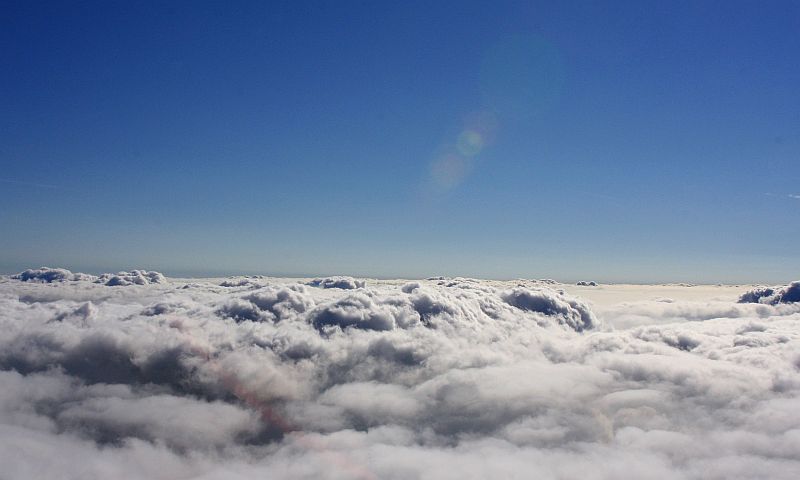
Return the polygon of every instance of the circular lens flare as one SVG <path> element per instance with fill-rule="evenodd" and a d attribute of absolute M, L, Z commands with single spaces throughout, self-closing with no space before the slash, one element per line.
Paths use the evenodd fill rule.
<path fill-rule="evenodd" d="M 494 140 L 498 126 L 498 122 L 494 112 L 487 110 L 480 110 L 471 113 L 463 119 L 463 126 L 455 139 L 440 147 L 439 153 L 433 159 L 429 165 L 429 175 L 430 185 L 443 192 L 451 190 L 459 186 L 470 173 L 476 164 L 478 157 Z"/>
<path fill-rule="evenodd" d="M 436 159 L 431 166 L 431 176 L 438 185 L 444 188 L 449 189 L 458 185 L 465 177 L 469 170 L 469 164 L 468 160 L 458 155 L 452 153 L 448 153 Z"/>
<path fill-rule="evenodd" d="M 457 140 L 457 148 L 460 153 L 465 156 L 470 157 L 474 156 L 480 153 L 485 143 L 481 134 L 473 130 L 464 130 L 459 136 Z"/>

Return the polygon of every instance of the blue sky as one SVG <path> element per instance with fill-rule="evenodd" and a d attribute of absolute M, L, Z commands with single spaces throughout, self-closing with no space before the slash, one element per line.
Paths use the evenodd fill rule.
<path fill-rule="evenodd" d="M 0 41 L 0 271 L 47 265 L 90 271 L 151 267 L 172 274 L 251 273 L 315 275 L 337 273 L 385 277 L 418 277 L 438 274 L 504 278 L 525 277 L 607 281 L 784 282 L 800 276 L 800 3 L 796 2 L 288 2 L 79 2 L 3 2 Z"/>

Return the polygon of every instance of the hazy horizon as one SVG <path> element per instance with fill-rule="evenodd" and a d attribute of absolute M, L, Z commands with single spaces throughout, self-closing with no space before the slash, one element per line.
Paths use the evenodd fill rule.
<path fill-rule="evenodd" d="M 711 277 L 692 274 L 681 275 L 665 280 L 617 279 L 595 275 L 562 276 L 543 274 L 500 276 L 484 276 L 461 273 L 436 272 L 428 274 L 399 276 L 387 275 L 377 275 L 348 271 L 296 272 L 273 272 L 265 270 L 197 270 L 163 269 L 156 266 L 120 266 L 112 268 L 95 267 L 89 268 L 74 268 L 70 266 L 40 264 L 4 268 L 0 265 L 0 275 L 12 276 L 25 270 L 43 267 L 52 268 L 64 268 L 71 271 L 95 275 L 136 270 L 152 270 L 174 278 L 222 278 L 240 276 L 261 276 L 277 278 L 316 278 L 338 276 L 347 276 L 359 278 L 382 280 L 422 280 L 434 277 L 460 278 L 472 278 L 482 280 L 491 280 L 506 281 L 520 279 L 528 279 L 532 280 L 551 279 L 561 283 L 575 283 L 581 281 L 594 281 L 599 283 L 641 285 L 660 285 L 681 283 L 703 285 L 783 285 L 798 279 L 791 277 L 768 280 L 732 281 L 715 280 Z"/>

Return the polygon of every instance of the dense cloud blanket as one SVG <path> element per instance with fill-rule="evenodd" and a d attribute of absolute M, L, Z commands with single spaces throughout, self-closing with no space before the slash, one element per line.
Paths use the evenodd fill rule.
<path fill-rule="evenodd" d="M 3 479 L 77 478 L 275 478 L 384 479 L 538 478 L 795 479 L 800 471 L 800 304 L 792 302 L 792 285 L 737 303 L 748 287 L 560 285 L 550 281 L 495 282 L 439 277 L 415 282 L 362 280 L 345 277 L 312 280 L 253 277 L 199 280 L 168 279 L 155 272 L 134 271 L 96 277 L 57 269 L 39 269 L 0 279 L 0 461 Z"/>

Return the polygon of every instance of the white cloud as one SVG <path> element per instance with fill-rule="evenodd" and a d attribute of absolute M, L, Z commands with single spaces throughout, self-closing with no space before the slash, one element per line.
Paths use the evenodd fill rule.
<path fill-rule="evenodd" d="M 740 303 L 758 303 L 776 305 L 774 304 L 800 302 L 800 280 L 783 287 L 760 287 L 749 291 L 742 295 L 739 300 Z"/>
<path fill-rule="evenodd" d="M 50 283 L 56 282 L 87 280 L 93 280 L 97 277 L 81 273 L 74 273 L 66 269 L 42 267 L 37 269 L 28 269 L 12 277 L 13 278 L 22 281 Z"/>
<path fill-rule="evenodd" d="M 800 465 L 800 303 L 792 303 L 792 285 L 755 298 L 757 303 L 735 302 L 749 287 L 575 287 L 540 281 L 503 282 L 441 277 L 413 282 L 346 280 L 323 280 L 306 287 L 307 280 L 252 278 L 223 287 L 220 280 L 185 282 L 131 271 L 126 289 L 94 282 L 99 278 L 47 270 L 0 280 L 0 460 L 6 478 L 426 478 L 794 478 Z M 587 294 L 591 301 L 572 296 L 561 289 Z"/>
<path fill-rule="evenodd" d="M 167 281 L 162 273 L 154 271 L 134 270 L 130 272 L 123 271 L 115 274 L 102 274 L 97 280 L 98 283 L 103 283 L 108 286 L 144 285 L 166 283 Z"/>
<path fill-rule="evenodd" d="M 335 276 L 333 277 L 319 278 L 312 280 L 307 283 L 308 285 L 323 288 L 353 289 L 362 288 L 365 286 L 365 281 L 345 276 Z"/>

